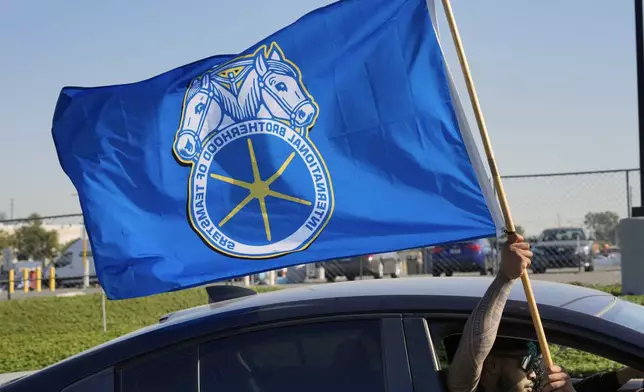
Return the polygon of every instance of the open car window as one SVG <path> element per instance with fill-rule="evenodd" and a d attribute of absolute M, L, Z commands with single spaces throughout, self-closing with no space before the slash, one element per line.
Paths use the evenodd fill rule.
<path fill-rule="evenodd" d="M 610 377 L 598 377 L 590 381 L 586 378 L 599 374 L 613 372 L 626 367 L 624 363 L 605 356 L 599 355 L 590 351 L 586 342 L 582 344 L 569 336 L 564 337 L 556 332 L 546 330 L 546 335 L 549 343 L 550 351 L 554 363 L 564 368 L 578 387 L 578 391 L 603 390 L 606 388 L 589 389 L 589 383 L 605 382 L 611 383 Z M 447 374 L 450 370 L 450 361 L 456 348 L 446 343 L 449 336 L 460 335 L 464 324 L 464 320 L 460 322 L 450 321 L 441 322 L 437 321 L 429 322 L 430 334 L 434 343 L 435 353 L 439 363 L 444 383 Z M 499 330 L 499 336 L 526 340 L 525 331 L 533 330 L 532 326 L 524 325 L 518 328 L 510 323 L 503 322 Z M 620 391 L 634 391 L 643 387 L 642 379 L 635 379 L 624 385 Z M 597 341 L 596 346 L 600 351 L 603 346 L 611 345 L 605 341 Z M 585 379 L 586 384 L 578 384 Z M 447 391 L 446 383 L 442 389 Z"/>
<path fill-rule="evenodd" d="M 554 344 L 550 344 L 550 350 L 554 363 L 564 368 L 573 380 L 573 382 L 578 392 L 601 390 L 609 392 L 609 389 L 596 387 L 599 383 L 612 384 L 610 372 L 616 371 L 626 366 L 617 362 L 597 355 L 573 348 L 561 345 Z M 449 370 L 449 363 L 446 348 L 441 343 L 437 350 L 442 370 L 446 374 Z M 634 379 L 626 384 L 620 386 L 620 392 L 636 391 L 644 386 L 642 379 Z"/>

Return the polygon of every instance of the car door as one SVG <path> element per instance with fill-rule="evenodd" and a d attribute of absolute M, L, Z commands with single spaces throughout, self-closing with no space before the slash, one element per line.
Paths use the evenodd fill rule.
<path fill-rule="evenodd" d="M 174 346 L 119 365 L 116 371 L 115 392 L 163 391 L 200 392 L 264 392 L 315 391 L 354 392 L 358 390 L 368 390 L 372 392 L 413 392 L 402 321 L 400 316 L 359 315 L 347 317 L 301 320 L 285 323 L 257 326 L 238 331 L 233 331 Z"/>
<path fill-rule="evenodd" d="M 307 322 L 247 332 L 202 343 L 199 348 L 200 392 L 287 392 L 292 391 L 323 392 L 354 392 L 358 390 L 367 390 L 371 392 L 400 391 L 411 391 L 411 379 L 404 344 L 401 318 L 380 319 L 359 319 Z"/>

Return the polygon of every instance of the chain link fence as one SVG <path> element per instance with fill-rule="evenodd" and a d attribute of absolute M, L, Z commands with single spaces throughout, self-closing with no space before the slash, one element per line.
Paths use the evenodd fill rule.
<path fill-rule="evenodd" d="M 616 227 L 620 220 L 630 216 L 634 201 L 640 201 L 640 169 L 510 176 L 503 176 L 503 182 L 514 220 L 523 236 L 532 244 L 534 252 L 531 269 L 535 279 L 608 285 L 621 283 L 621 261 Z M 475 241 L 448 244 L 420 249 L 413 249 L 386 255 L 370 255 L 321 263 L 291 271 L 291 282 L 349 280 L 408 276 L 415 275 L 449 276 L 458 275 L 492 275 L 498 270 L 500 251 L 504 238 L 488 238 Z"/>
<path fill-rule="evenodd" d="M 629 216 L 634 200 L 640 201 L 640 170 L 622 170 L 515 176 L 504 176 L 503 182 L 514 220 L 523 236 L 533 244 L 534 255 L 531 271 L 535 278 L 596 284 L 614 284 L 621 283 L 619 241 L 616 229 L 619 220 Z M 0 290 L 25 295 L 34 292 L 54 291 L 66 288 L 86 288 L 98 285 L 81 213 L 55 216 L 5 220 L 0 222 L 0 247 L 4 247 L 0 269 Z M 343 280 L 397 278 L 419 275 L 439 276 L 468 275 L 492 275 L 498 270 L 502 238 L 488 238 L 479 240 L 383 254 L 374 254 L 298 266 L 262 273 L 228 282 L 232 284 L 261 285 L 322 283 Z M 35 229 L 52 234 L 45 246 L 31 247 L 25 240 Z M 9 281 L 9 272 L 13 269 L 13 286 Z"/>

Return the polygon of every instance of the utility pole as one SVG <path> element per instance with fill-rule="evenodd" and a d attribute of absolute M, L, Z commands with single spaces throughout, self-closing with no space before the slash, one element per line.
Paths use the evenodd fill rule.
<path fill-rule="evenodd" d="M 639 130 L 639 136 L 640 184 L 641 188 L 640 199 L 640 207 L 634 207 L 632 210 L 632 217 L 644 217 L 644 32 L 643 13 L 642 0 L 634 0 L 635 22 L 635 30 L 637 82 Z"/>
<path fill-rule="evenodd" d="M 83 287 L 88 289 L 89 285 L 89 267 L 87 255 L 87 237 L 86 228 L 83 220 L 82 230 L 83 252 L 83 266 L 84 270 L 83 281 Z"/>
<path fill-rule="evenodd" d="M 13 220 L 14 218 L 14 200 L 12 197 L 10 200 L 10 219 Z"/>

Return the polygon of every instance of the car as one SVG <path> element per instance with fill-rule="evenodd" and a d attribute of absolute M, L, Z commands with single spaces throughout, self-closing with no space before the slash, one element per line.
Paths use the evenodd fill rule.
<path fill-rule="evenodd" d="M 88 272 L 88 276 L 89 284 L 97 284 L 98 280 L 95 269 L 95 265 L 90 245 L 85 243 L 85 249 L 82 238 L 74 241 L 65 249 L 59 257 L 52 262 L 53 267 L 55 267 L 55 275 L 56 287 L 64 288 L 65 287 L 82 287 L 85 273 L 84 259 L 83 254 L 87 260 Z M 51 269 L 46 267 L 43 271 L 43 281 L 48 281 L 50 277 Z"/>
<path fill-rule="evenodd" d="M 229 392 L 261 391 L 270 392 L 310 391 L 315 392 L 353 392 L 358 390 L 388 392 L 446 391 L 445 372 L 449 365 L 444 358 L 442 339 L 461 332 L 467 319 L 492 281 L 492 277 L 417 277 L 419 278 L 369 280 L 304 286 L 258 294 L 244 287 L 220 285 L 207 287 L 211 303 L 165 315 L 155 324 L 118 338 L 1 386 L 0 392 L 34 391 L 45 392 L 130 392 L 134 391 Z M 533 281 L 532 286 L 549 343 L 589 352 L 628 366 L 644 371 L 644 307 L 590 288 L 546 281 Z M 537 339 L 521 283 L 517 282 L 512 288 L 499 330 L 499 336 L 521 339 Z"/>
<path fill-rule="evenodd" d="M 431 250 L 431 269 L 433 276 L 439 276 L 444 273 L 447 276 L 452 276 L 454 272 L 478 272 L 482 275 L 486 275 L 494 270 L 494 263 L 496 259 L 496 249 L 492 247 L 488 239 L 478 239 L 476 240 L 459 242 L 435 246 Z"/>
<path fill-rule="evenodd" d="M 576 227 L 560 227 L 558 228 L 551 228 L 543 230 L 537 240 L 532 247 L 534 255 L 532 259 L 531 268 L 534 273 L 545 273 L 548 268 L 582 268 L 587 272 L 595 271 L 593 246 L 595 242 L 593 238 L 587 235 L 584 229 Z"/>
<path fill-rule="evenodd" d="M 594 265 L 603 269 L 617 269 L 621 268 L 621 248 L 613 246 L 611 247 L 606 247 L 596 254 L 593 260 Z"/>
<path fill-rule="evenodd" d="M 325 279 L 329 282 L 334 282 L 337 277 L 344 276 L 349 280 L 353 280 L 358 276 L 370 275 L 377 279 L 382 278 L 387 275 L 396 278 L 400 276 L 402 272 L 402 260 L 400 256 L 397 252 L 387 252 L 385 253 L 365 255 L 340 259 L 319 263 L 325 269 Z"/>

